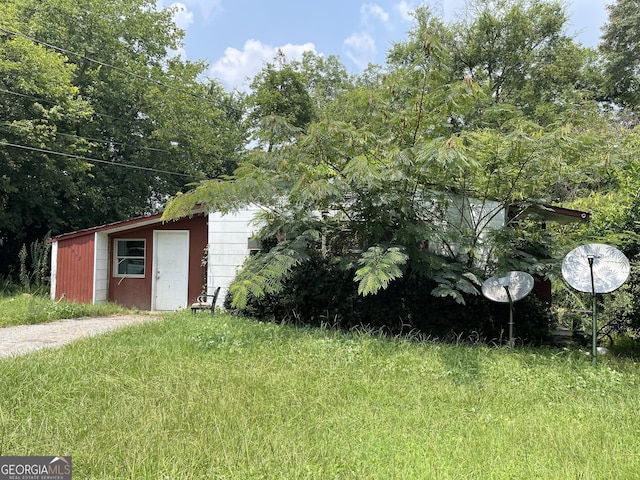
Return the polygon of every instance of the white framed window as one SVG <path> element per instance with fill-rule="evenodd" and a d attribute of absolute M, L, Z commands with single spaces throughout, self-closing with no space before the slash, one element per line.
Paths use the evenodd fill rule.
<path fill-rule="evenodd" d="M 145 262 L 146 240 L 142 239 L 116 239 L 114 242 L 114 267 L 113 271 L 115 277 L 123 277 L 144 278 L 145 274 Z"/>

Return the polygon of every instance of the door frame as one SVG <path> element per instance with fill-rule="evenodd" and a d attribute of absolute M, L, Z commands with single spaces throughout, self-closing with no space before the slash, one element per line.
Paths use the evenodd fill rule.
<path fill-rule="evenodd" d="M 186 271 L 184 281 L 184 302 L 183 308 L 186 308 L 188 303 L 189 281 L 189 268 L 190 246 L 190 230 L 153 230 L 153 255 L 151 272 L 152 276 L 151 301 L 151 309 L 155 311 L 157 306 L 156 304 L 157 292 L 157 269 L 159 265 L 158 246 L 160 238 L 163 234 L 182 234 L 184 239 L 186 240 L 186 257 L 183 259 L 186 266 Z"/>

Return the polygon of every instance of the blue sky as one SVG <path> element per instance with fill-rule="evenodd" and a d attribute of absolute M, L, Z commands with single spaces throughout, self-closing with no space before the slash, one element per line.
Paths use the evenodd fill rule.
<path fill-rule="evenodd" d="M 189 60 L 205 60 L 209 65 L 208 76 L 218 79 L 229 89 L 246 87 L 246 79 L 254 76 L 279 48 L 290 58 L 300 58 L 303 51 L 309 50 L 325 56 L 336 54 L 351 73 L 360 73 L 369 62 L 383 64 L 386 53 L 393 42 L 403 40 L 411 26 L 411 18 L 407 14 L 420 4 L 425 4 L 447 21 L 453 21 L 464 13 L 465 0 L 181 0 L 177 2 L 169 0 L 157 0 L 160 6 L 176 6 L 175 22 L 186 31 L 185 45 L 179 53 Z M 606 0 L 566 0 L 571 19 L 567 33 L 574 35 L 584 46 L 596 46 L 600 35 L 600 28 L 606 20 Z"/>

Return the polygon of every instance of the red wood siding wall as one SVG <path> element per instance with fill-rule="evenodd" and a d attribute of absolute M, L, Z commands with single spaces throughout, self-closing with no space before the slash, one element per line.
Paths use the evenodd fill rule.
<path fill-rule="evenodd" d="M 84 303 L 91 303 L 93 299 L 94 251 L 94 233 L 58 242 L 58 250 L 56 284 L 56 300 L 62 299 Z"/>
<path fill-rule="evenodd" d="M 168 223 L 132 229 L 125 232 L 120 232 L 109 236 L 109 256 L 110 260 L 109 293 L 109 300 L 128 307 L 143 310 L 150 310 L 152 305 L 153 255 L 153 230 L 190 230 L 189 261 L 189 273 L 188 302 L 194 301 L 196 296 L 201 293 L 203 285 L 203 268 L 201 264 L 202 255 L 207 244 L 207 220 L 205 215 L 200 214 L 191 218 Z M 125 278 L 113 276 L 113 253 L 115 239 L 146 239 L 145 264 L 145 278 Z"/>

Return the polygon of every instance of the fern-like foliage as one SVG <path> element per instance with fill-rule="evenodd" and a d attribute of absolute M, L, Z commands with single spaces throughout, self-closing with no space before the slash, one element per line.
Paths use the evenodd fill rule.
<path fill-rule="evenodd" d="M 282 241 L 268 252 L 258 254 L 248 258 L 244 266 L 230 287 L 230 293 L 232 298 L 231 307 L 241 310 L 245 308 L 250 296 L 258 298 L 268 294 L 273 294 L 281 291 L 284 282 L 293 268 L 308 260 L 310 244 L 317 241 L 320 233 L 309 229 L 291 241 Z"/>
<path fill-rule="evenodd" d="M 373 246 L 363 253 L 361 258 L 358 261 L 360 268 L 356 271 L 355 280 L 358 284 L 358 293 L 364 296 L 371 294 L 375 294 L 382 289 L 386 289 L 390 282 L 395 279 L 402 277 L 403 273 L 401 267 L 405 265 L 409 258 L 401 247 L 393 247 L 385 248 L 378 246 Z"/>
<path fill-rule="evenodd" d="M 463 294 L 478 295 L 479 291 L 477 287 L 481 285 L 481 281 L 479 277 L 472 272 L 464 271 L 466 272 L 459 271 L 459 264 L 450 264 L 451 268 L 440 272 L 433 276 L 434 280 L 438 282 L 438 286 L 432 290 L 431 294 L 436 297 L 451 297 L 458 303 L 464 305 L 465 301 Z"/>

